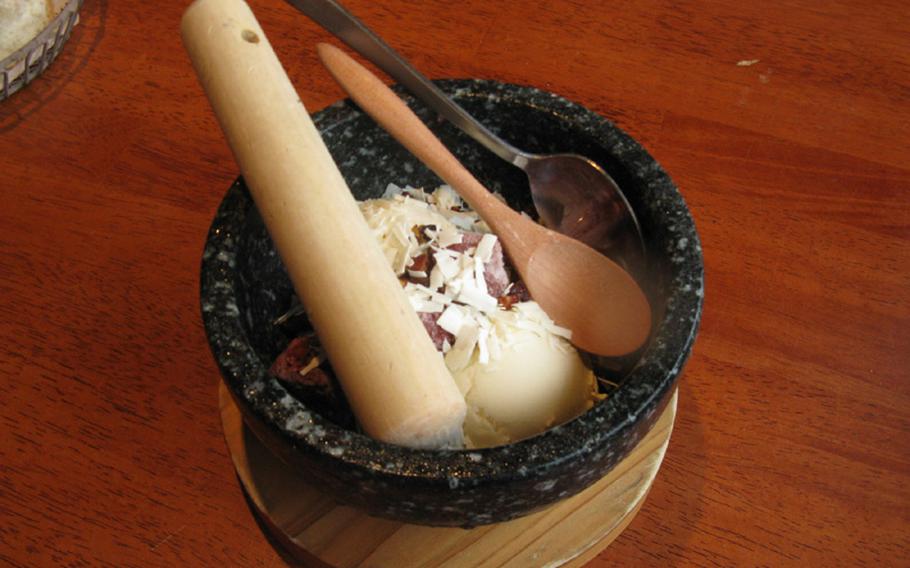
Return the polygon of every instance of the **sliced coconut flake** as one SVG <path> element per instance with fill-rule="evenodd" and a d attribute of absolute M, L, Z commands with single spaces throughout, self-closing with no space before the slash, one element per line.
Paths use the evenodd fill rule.
<path fill-rule="evenodd" d="M 399 251 L 396 255 L 393 265 L 393 269 L 396 275 L 401 275 L 405 272 L 409 258 L 405 251 Z"/>
<path fill-rule="evenodd" d="M 442 251 L 438 251 L 434 253 L 434 258 L 436 265 L 440 270 L 445 280 L 451 280 L 458 276 L 460 269 L 458 261 L 450 255 L 442 253 Z"/>
<path fill-rule="evenodd" d="M 443 273 L 438 264 L 437 263 L 431 271 L 430 275 L 429 286 L 433 291 L 437 290 L 443 286 L 445 279 Z"/>
<path fill-rule="evenodd" d="M 452 334 L 457 336 L 467 317 L 467 314 L 464 309 L 456 305 L 449 305 L 438 319 L 436 323 L 439 327 Z"/>
<path fill-rule="evenodd" d="M 423 294 L 428 298 L 435 292 L 433 290 L 421 284 L 417 283 L 413 283 L 414 288 Z"/>
<path fill-rule="evenodd" d="M 445 287 L 445 294 L 450 295 L 453 299 L 457 299 L 465 282 L 461 279 L 455 279 L 446 282 Z"/>
<path fill-rule="evenodd" d="M 496 299 L 490 296 L 473 283 L 469 283 L 465 282 L 460 291 L 457 297 L 457 301 L 473 307 L 483 312 L 488 312 L 497 310 L 498 306 Z"/>
<path fill-rule="evenodd" d="M 566 339 L 571 340 L 572 336 L 572 332 L 570 329 L 554 324 L 545 324 L 544 327 L 548 332 L 552 334 Z"/>
<path fill-rule="evenodd" d="M 424 300 L 417 295 L 409 294 L 408 293 L 407 298 L 415 312 L 420 312 L 424 304 Z"/>
<path fill-rule="evenodd" d="M 479 336 L 479 329 L 476 324 L 470 323 L 463 325 L 456 336 L 455 342 L 450 351 L 446 354 L 445 359 L 446 364 L 449 369 L 454 372 L 458 371 L 464 368 L 469 364 Z"/>
<path fill-rule="evenodd" d="M 527 301 L 518 303 L 513 306 L 516 311 L 531 320 L 542 323 L 552 324 L 553 322 L 536 301 Z"/>
<path fill-rule="evenodd" d="M 478 360 L 480 364 L 485 365 L 489 363 L 490 357 L 487 341 L 489 336 L 489 330 L 481 327 L 478 332 L 477 347 L 478 345 Z"/>
<path fill-rule="evenodd" d="M 489 233 L 483 235 L 477 245 L 476 249 L 475 256 L 485 263 L 489 262 L 492 258 L 494 247 L 498 239 L 495 235 Z"/>
<path fill-rule="evenodd" d="M 447 338 L 443 338 L 442 349 L 442 353 L 445 354 L 451 349 L 451 345 Z"/>
<path fill-rule="evenodd" d="M 448 249 L 442 248 L 433 248 L 434 256 L 437 254 L 443 256 L 445 256 L 453 260 L 458 260 L 462 256 L 460 252 Z"/>
<path fill-rule="evenodd" d="M 440 210 L 450 210 L 454 208 L 462 208 L 464 204 L 461 198 L 450 185 L 441 185 L 433 194 L 433 199 L 435 203 Z"/>
<path fill-rule="evenodd" d="M 460 271 L 458 275 L 455 279 L 461 281 L 465 285 L 473 286 L 475 282 L 474 262 L 472 258 L 466 255 L 462 255 L 459 263 L 460 267 Z"/>
<path fill-rule="evenodd" d="M 441 303 L 430 301 L 423 301 L 423 302 L 418 312 L 427 313 L 438 313 L 442 312 L 445 306 Z"/>
<path fill-rule="evenodd" d="M 430 296 L 431 301 L 437 302 L 446 305 L 450 304 L 452 302 L 452 298 L 444 294 L 439 293 L 431 290 L 431 298 Z"/>
<path fill-rule="evenodd" d="M 385 191 L 382 196 L 383 199 L 394 199 L 394 197 L 400 195 L 402 191 L 402 188 L 393 183 L 389 183 L 387 186 Z"/>
<path fill-rule="evenodd" d="M 424 202 L 428 201 L 429 195 L 421 188 L 417 188 L 407 185 L 404 190 L 404 193 L 409 194 L 404 196 L 406 198 L 415 199 Z"/>
<path fill-rule="evenodd" d="M 546 335 L 546 330 L 540 322 L 528 319 L 519 319 L 513 324 L 516 328 L 533 332 L 537 335 L 542 337 Z"/>
<path fill-rule="evenodd" d="M 477 257 L 474 257 L 474 280 L 477 288 L 485 294 L 488 294 L 488 289 L 486 284 L 486 280 L 484 276 L 484 261 Z"/>
<path fill-rule="evenodd" d="M 421 193 L 406 198 L 409 203 L 411 207 L 421 210 L 426 210 L 431 208 L 431 206 L 426 200 L 427 198 L 425 193 L 421 190 L 416 190 Z"/>
<path fill-rule="evenodd" d="M 453 224 L 459 228 L 466 231 L 470 231 L 475 223 L 475 218 L 469 215 L 463 213 L 459 213 L 449 217 L 448 220 Z"/>
<path fill-rule="evenodd" d="M 409 270 L 407 271 L 410 277 L 414 278 L 418 278 L 422 279 L 427 277 L 427 273 L 425 271 L 421 271 Z"/>
<path fill-rule="evenodd" d="M 392 234 L 399 243 L 405 247 L 406 247 L 410 244 L 410 240 L 408 239 L 413 238 L 402 225 L 399 224 L 392 227 Z"/>
<path fill-rule="evenodd" d="M 442 228 L 437 235 L 437 241 L 439 246 L 443 248 L 447 248 L 451 246 L 462 242 L 462 233 L 454 226 L 450 225 Z"/>

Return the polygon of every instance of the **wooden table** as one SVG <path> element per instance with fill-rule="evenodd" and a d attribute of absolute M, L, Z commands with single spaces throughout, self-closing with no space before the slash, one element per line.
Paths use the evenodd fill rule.
<path fill-rule="evenodd" d="M 490 77 L 549 89 L 598 111 L 641 140 L 677 181 L 701 232 L 706 264 L 706 306 L 701 333 L 681 386 L 679 416 L 662 471 L 639 517 L 591 566 L 906 565 L 910 543 L 910 293 L 910 11 L 906 2 L 714 2 L 462 1 L 346 0 L 347 5 L 431 77 Z M 121 2 L 86 0 L 80 24 L 57 62 L 31 86 L 0 105 L 0 566 L 115 565 L 119 566 L 280 565 L 283 559 L 262 532 L 241 493 L 222 436 L 216 400 L 217 370 L 208 350 L 199 314 L 198 275 L 202 245 L 214 210 L 238 171 L 179 40 L 178 24 L 185 2 Z M 318 64 L 313 46 L 329 36 L 279 0 L 257 0 L 252 4 L 310 111 L 341 98 L 341 91 Z"/>

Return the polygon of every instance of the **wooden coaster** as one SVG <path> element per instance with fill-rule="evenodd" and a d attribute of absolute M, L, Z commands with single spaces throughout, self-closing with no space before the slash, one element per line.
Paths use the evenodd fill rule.
<path fill-rule="evenodd" d="M 340 505 L 310 485 L 295 471 L 266 449 L 245 425 L 225 386 L 221 384 L 219 391 L 220 409 L 227 442 L 239 478 L 266 526 L 294 558 L 310 565 L 316 560 L 333 568 L 374 567 L 445 567 L 468 566 L 501 567 L 556 566 L 579 567 L 591 560 L 621 533 L 639 510 L 662 462 L 671 434 L 677 407 L 676 392 L 653 428 L 634 450 L 605 477 L 581 493 L 551 506 L 543 511 L 508 522 L 471 529 L 427 527 L 371 517 L 353 508 Z"/>

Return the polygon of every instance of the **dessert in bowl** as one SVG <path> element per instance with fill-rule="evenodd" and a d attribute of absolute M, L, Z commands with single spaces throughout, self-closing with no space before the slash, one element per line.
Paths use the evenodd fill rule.
<path fill-rule="evenodd" d="M 218 211 L 204 251 L 201 282 L 202 310 L 209 341 L 224 378 L 248 425 L 268 447 L 334 498 L 378 516 L 428 525 L 474 526 L 516 518 L 581 491 L 607 473 L 647 432 L 670 397 L 694 342 L 702 306 L 703 272 L 699 241 L 685 203 L 666 173 L 636 142 L 602 117 L 548 92 L 489 81 L 464 80 L 438 82 L 460 104 L 506 138 L 539 152 L 576 152 L 593 158 L 618 181 L 639 219 L 646 243 L 647 263 L 634 275 L 648 296 L 653 312 L 653 332 L 644 348 L 623 359 L 583 356 L 595 375 L 617 385 L 579 416 L 521 441 L 471 449 L 420 450 L 374 441 L 340 419 L 301 400 L 288 386 L 268 372 L 271 364 L 292 338 L 273 321 L 291 306 L 293 288 L 242 180 L 233 184 Z M 344 101 L 314 115 L 314 121 L 355 197 L 361 200 L 380 198 L 390 182 L 433 189 L 441 182 L 352 104 Z M 452 151 L 486 186 L 502 195 L 515 208 L 534 215 L 525 176 L 427 112 L 416 108 Z"/>
<path fill-rule="evenodd" d="M 61 51 L 77 22 L 82 0 L 0 0 L 0 100 L 4 100 L 21 89 L 44 71 Z"/>

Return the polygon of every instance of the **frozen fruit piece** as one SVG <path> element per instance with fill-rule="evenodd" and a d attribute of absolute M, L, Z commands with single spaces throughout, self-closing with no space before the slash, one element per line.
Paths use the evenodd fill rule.
<path fill-rule="evenodd" d="M 286 387 L 298 400 L 340 426 L 353 428 L 355 424 L 353 414 L 328 362 L 324 356 L 314 333 L 292 339 L 286 348 L 276 359 L 270 369 L 270 373 L 282 381 Z"/>
<path fill-rule="evenodd" d="M 495 298 L 501 296 L 509 285 L 510 281 L 501 244 L 497 238 L 490 253 L 490 260 L 484 263 L 484 277 L 488 294 Z M 451 250 L 463 253 L 472 248 L 476 248 L 484 237 L 482 233 L 467 232 L 463 234 L 462 242 L 447 248 Z"/>
<path fill-rule="evenodd" d="M 454 336 L 439 326 L 437 322 L 442 313 L 431 313 L 419 312 L 418 316 L 426 329 L 435 346 L 438 351 L 443 351 L 443 345 L 447 340 L 450 345 L 454 343 Z"/>

